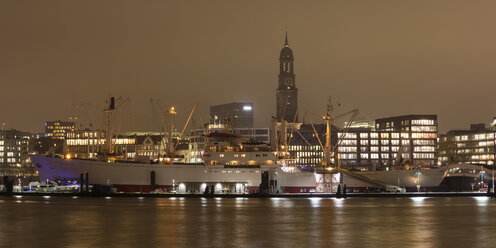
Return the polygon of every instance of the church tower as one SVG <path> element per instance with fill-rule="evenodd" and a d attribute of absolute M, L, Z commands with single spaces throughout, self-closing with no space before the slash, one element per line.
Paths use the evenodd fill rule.
<path fill-rule="evenodd" d="M 278 79 L 277 98 L 277 121 L 281 122 L 283 119 L 290 123 L 298 122 L 297 109 L 297 89 L 295 86 L 294 61 L 293 53 L 288 44 L 287 31 L 284 46 L 281 51 L 279 60 L 280 64 L 280 70 Z"/>

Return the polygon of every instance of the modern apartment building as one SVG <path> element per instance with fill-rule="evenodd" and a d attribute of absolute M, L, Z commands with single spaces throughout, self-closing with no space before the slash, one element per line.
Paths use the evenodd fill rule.
<path fill-rule="evenodd" d="M 439 141 L 439 159 L 438 157 L 439 164 L 460 163 L 467 163 L 487 165 L 494 165 L 495 159 L 495 154 L 496 132 L 493 126 L 488 129 L 484 123 L 479 124 L 472 124 L 469 130 L 450 130 L 445 134 L 440 136 Z"/>

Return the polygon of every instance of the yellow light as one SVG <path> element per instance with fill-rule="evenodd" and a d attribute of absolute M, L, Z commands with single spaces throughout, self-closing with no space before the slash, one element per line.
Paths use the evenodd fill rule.
<path fill-rule="evenodd" d="M 66 154 L 65 157 L 67 159 L 71 159 L 71 155 L 70 154 Z"/>

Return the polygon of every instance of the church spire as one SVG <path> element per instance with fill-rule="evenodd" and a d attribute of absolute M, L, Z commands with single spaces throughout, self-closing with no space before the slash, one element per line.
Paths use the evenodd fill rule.
<path fill-rule="evenodd" d="M 276 93 L 277 101 L 277 120 L 280 122 L 284 120 L 292 123 L 294 122 L 298 122 L 297 107 L 297 89 L 295 84 L 294 63 L 293 51 L 289 46 L 287 30 L 287 27 L 286 27 L 284 47 L 281 50 L 279 60 L 280 68 L 278 80 L 278 87 Z"/>
<path fill-rule="evenodd" d="M 289 46 L 287 34 L 287 28 L 286 26 L 286 30 L 285 41 L 284 46 L 287 47 Z"/>

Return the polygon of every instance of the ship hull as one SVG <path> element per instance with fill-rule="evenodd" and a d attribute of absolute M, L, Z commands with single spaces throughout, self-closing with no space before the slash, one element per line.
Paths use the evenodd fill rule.
<path fill-rule="evenodd" d="M 89 184 L 112 184 L 119 192 L 167 192 L 173 190 L 179 193 L 202 193 L 206 186 L 214 186 L 217 193 L 252 193 L 258 190 L 261 183 L 261 172 L 270 171 L 271 176 L 270 180 L 277 180 L 277 185 L 273 191 L 284 193 L 316 192 L 316 175 L 312 172 L 289 173 L 284 171 L 279 166 L 262 166 L 258 168 L 226 167 L 219 165 L 207 165 L 195 164 L 173 165 L 120 162 L 110 163 L 91 160 L 65 159 L 33 155 L 31 159 L 37 168 L 41 181 L 51 181 L 58 178 L 79 180 L 81 174 L 88 174 Z M 388 185 L 393 185 L 405 188 L 409 191 L 416 191 L 418 184 L 422 190 L 430 190 L 440 185 L 445 175 L 445 169 L 430 169 L 421 171 L 419 184 L 419 176 L 416 171 L 411 170 L 359 172 L 355 173 L 376 181 L 380 181 Z M 343 174 L 343 182 L 349 191 L 361 192 L 376 189 L 376 185 Z M 332 185 L 333 191 L 337 190 L 337 185 Z"/>
<path fill-rule="evenodd" d="M 176 192 L 183 193 L 200 193 L 204 191 L 206 186 L 215 186 L 215 192 L 244 193 L 251 193 L 257 190 L 261 182 L 261 173 L 265 171 L 273 171 L 271 180 L 277 180 L 277 188 L 282 192 L 293 192 L 308 191 L 315 187 L 315 179 L 313 173 L 286 173 L 276 166 L 263 166 L 259 168 L 227 168 L 218 165 L 208 166 L 197 164 L 171 165 L 135 163 L 109 163 L 90 160 L 67 159 L 55 158 L 35 155 L 30 157 L 36 167 L 41 181 L 51 181 L 58 178 L 79 180 L 81 174 L 88 174 L 89 184 L 112 184 L 118 191 L 127 192 L 153 192 L 170 191 L 173 187 Z"/>
<path fill-rule="evenodd" d="M 357 174 L 367 177 L 373 180 L 382 182 L 385 184 L 398 186 L 406 188 L 416 188 L 418 184 L 422 188 L 433 188 L 439 186 L 443 180 L 446 175 L 446 168 L 437 168 L 435 169 L 427 169 L 419 171 L 413 170 L 404 170 L 382 171 L 374 171 L 358 172 Z M 358 180 L 349 177 L 345 177 L 344 182 L 350 187 L 363 187 L 364 183 Z"/>

